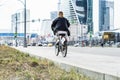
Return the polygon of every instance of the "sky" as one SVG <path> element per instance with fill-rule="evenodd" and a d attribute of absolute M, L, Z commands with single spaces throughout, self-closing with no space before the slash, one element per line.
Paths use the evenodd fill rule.
<path fill-rule="evenodd" d="M 42 19 L 46 19 L 50 18 L 50 12 L 52 11 L 56 11 L 58 7 L 58 0 L 26 0 L 27 2 L 27 8 L 30 9 L 30 19 L 38 19 L 38 18 Z M 11 28 L 11 15 L 22 9 L 23 9 L 23 4 L 18 0 L 0 0 L 0 31 L 3 30 L 9 31 Z M 120 0 L 113 0 L 116 1 L 117 6 L 114 7 L 116 7 L 115 10 L 115 15 L 116 15 L 120 16 L 119 14 L 120 12 L 116 12 L 120 10 L 117 9 L 119 8 Z M 119 26 L 120 24 L 117 19 L 119 18 L 117 17 L 115 17 L 115 21 L 116 20 L 114 24 L 116 25 L 114 26 Z M 33 26 L 33 29 L 37 30 L 39 27 L 38 28 L 34 28 Z M 35 22 L 34 24 L 31 25 L 34 26 L 35 26 Z M 112 0 L 107 0 L 110 1 L 114 1 Z M 23 1 L 25 0 L 20 0 Z"/>
<path fill-rule="evenodd" d="M 26 0 L 27 2 L 27 8 L 30 9 L 30 18 L 33 19 L 38 19 L 38 18 L 42 19 L 46 19 L 50 18 L 50 13 L 51 11 L 55 11 L 57 10 L 57 6 L 58 0 Z M 10 30 L 11 26 L 11 15 L 17 12 L 18 11 L 22 10 L 24 6 L 23 5 L 19 0 L 0 0 L 0 30 L 6 29 L 4 30 Z M 20 0 L 23 1 L 24 3 L 24 0 Z"/>

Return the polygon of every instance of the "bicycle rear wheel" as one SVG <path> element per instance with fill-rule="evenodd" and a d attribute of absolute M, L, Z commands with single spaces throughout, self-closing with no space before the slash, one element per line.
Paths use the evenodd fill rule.
<path fill-rule="evenodd" d="M 62 49 L 62 56 L 65 57 L 66 57 L 67 53 L 67 42 L 65 42 Z"/>
<path fill-rule="evenodd" d="M 55 44 L 55 55 L 58 56 L 60 51 L 59 49 L 59 45 Z"/>

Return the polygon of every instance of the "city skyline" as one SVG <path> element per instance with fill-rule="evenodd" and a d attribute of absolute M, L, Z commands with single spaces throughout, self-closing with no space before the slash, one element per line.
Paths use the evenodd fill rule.
<path fill-rule="evenodd" d="M 41 2 L 42 1 L 36 0 L 37 1 L 28 0 L 27 3 L 27 8 L 30 9 L 30 20 L 37 19 L 41 19 L 41 21 L 42 23 L 42 20 L 46 19 L 50 19 L 50 12 L 53 11 L 57 11 L 58 9 L 58 1 L 54 0 L 52 1 L 54 2 L 48 1 L 50 0 L 45 0 Z M 6 0 L 2 0 L 4 1 L 0 1 L 0 8 L 1 12 L 0 17 L 0 31 L 3 30 L 9 31 L 10 28 L 11 30 L 11 15 L 17 12 L 22 11 L 23 7 L 23 6 L 19 1 L 15 0 L 10 0 L 12 1 Z M 116 14 L 119 17 L 118 13 L 120 12 L 118 9 L 119 0 L 105 0 L 108 1 L 114 1 L 114 16 L 115 17 L 111 18 L 111 22 L 113 18 L 115 20 L 114 23 L 115 28 L 119 28 L 120 24 L 119 26 L 120 23 L 117 20 Z M 34 31 L 39 31 L 40 29 L 41 23 L 37 23 L 35 21 L 34 23 L 30 23 L 31 30 Z M 96 10 L 98 6 L 97 0 L 94 1 L 94 5 L 93 9 L 94 13 L 92 13 L 96 16 L 100 16 L 98 12 L 100 11 L 98 10 Z M 96 27 L 94 29 L 95 31 L 99 31 L 98 29 L 100 28 Z M 99 23 L 94 23 L 95 26 L 99 26 Z M 97 21 L 96 19 L 98 18 L 94 17 L 92 18 L 96 18 L 95 21 Z M 96 11 L 98 11 L 97 13 L 96 15 Z M 105 22 L 107 20 L 106 18 Z M 104 0 L 100 0 L 102 1 Z M 68 7 L 67 5 L 66 7 Z M 34 27 L 35 25 L 35 29 Z M 14 7 L 15 6 L 17 7 Z M 11 8 L 8 8 L 9 7 Z"/>

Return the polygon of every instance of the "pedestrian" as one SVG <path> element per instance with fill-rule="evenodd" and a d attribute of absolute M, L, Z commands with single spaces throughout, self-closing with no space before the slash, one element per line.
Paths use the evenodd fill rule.
<path fill-rule="evenodd" d="M 104 42 L 102 38 L 101 43 L 101 47 L 104 47 Z"/>

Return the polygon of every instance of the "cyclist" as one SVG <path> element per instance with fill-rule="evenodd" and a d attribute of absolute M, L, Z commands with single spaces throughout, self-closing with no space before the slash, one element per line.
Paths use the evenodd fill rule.
<path fill-rule="evenodd" d="M 70 36 L 70 32 L 68 28 L 69 28 L 70 24 L 68 20 L 64 17 L 63 16 L 63 12 L 61 10 L 59 13 L 59 17 L 55 19 L 52 23 L 51 28 L 55 36 L 57 32 L 60 31 L 66 31 L 68 36 Z"/>

